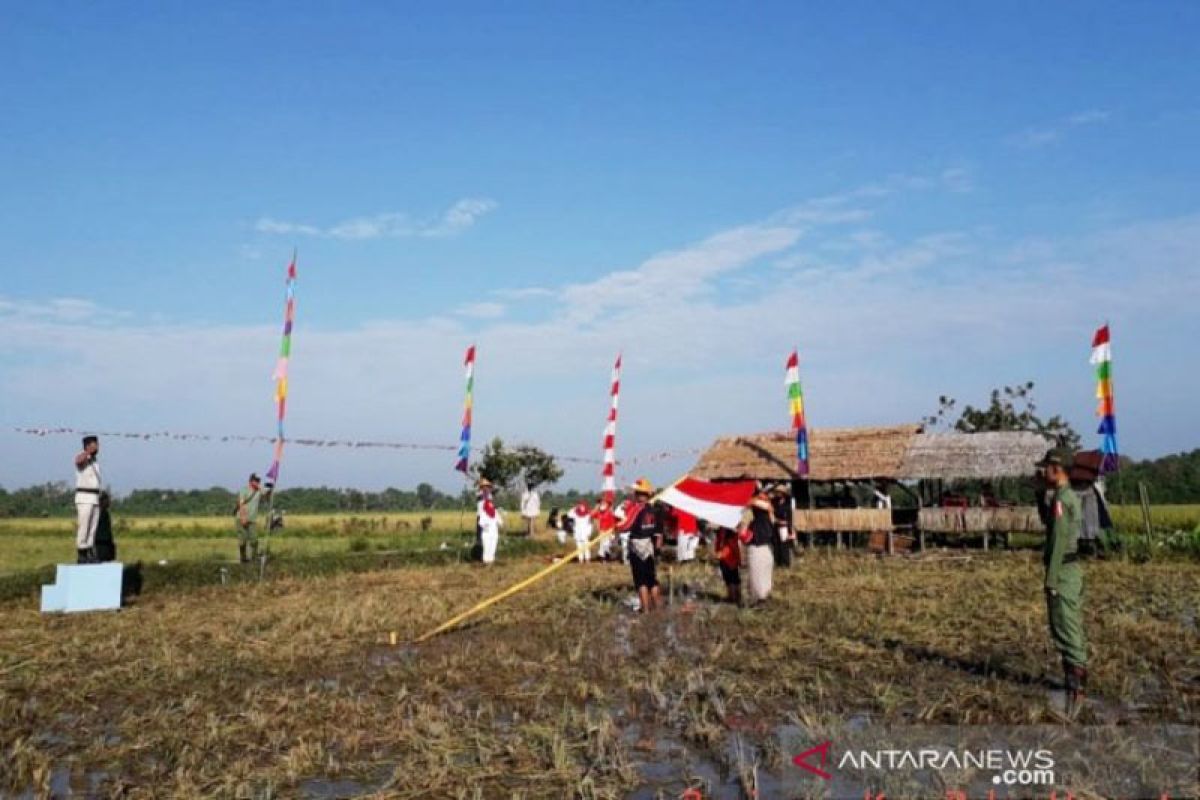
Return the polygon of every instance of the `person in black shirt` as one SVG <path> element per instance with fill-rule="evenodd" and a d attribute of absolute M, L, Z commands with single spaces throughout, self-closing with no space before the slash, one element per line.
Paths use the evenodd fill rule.
<path fill-rule="evenodd" d="M 111 498 L 108 492 L 102 491 L 99 496 L 99 517 L 95 534 L 94 546 L 97 563 L 116 561 L 116 547 L 113 535 L 111 516 L 110 512 Z"/>
<path fill-rule="evenodd" d="M 792 552 L 795 536 L 792 525 L 793 519 L 792 500 L 787 486 L 782 484 L 775 487 L 771 494 L 776 534 L 773 541 L 774 560 L 777 566 L 784 567 L 790 567 L 792 559 Z"/>
<path fill-rule="evenodd" d="M 741 534 L 741 540 L 746 546 L 746 553 L 749 576 L 749 593 L 751 602 L 756 603 L 764 602 L 772 591 L 774 562 L 773 545 L 776 536 L 774 515 L 770 500 L 765 492 L 760 492 L 751 502 L 750 507 L 752 518 Z"/>
<path fill-rule="evenodd" d="M 630 487 L 634 494 L 634 500 L 620 529 L 629 533 L 629 558 L 633 581 L 639 597 L 641 613 L 646 613 L 661 605 L 661 592 L 656 575 L 656 554 L 662 543 L 662 527 L 659 516 L 649 501 L 654 487 L 643 477 Z"/>

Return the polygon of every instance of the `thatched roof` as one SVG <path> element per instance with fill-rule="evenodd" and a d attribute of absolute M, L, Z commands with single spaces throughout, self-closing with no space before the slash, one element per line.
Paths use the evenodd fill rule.
<path fill-rule="evenodd" d="M 1028 476 L 1034 471 L 1034 465 L 1045 453 L 1051 442 L 1037 434 L 1029 432 L 984 432 L 980 433 L 936 432 L 923 434 L 914 438 L 904 461 L 903 470 L 906 478 L 981 479 Z"/>
<path fill-rule="evenodd" d="M 892 426 L 810 430 L 810 481 L 889 479 L 893 480 L 989 478 L 1029 475 L 1049 445 L 1040 435 L 1024 432 L 959 433 L 955 432 L 924 433 L 918 424 Z M 704 453 L 689 474 L 706 480 L 789 480 L 795 478 L 796 445 L 793 436 L 787 431 L 720 438 Z"/>
<path fill-rule="evenodd" d="M 896 478 L 912 439 L 922 429 L 918 424 L 884 427 L 831 429 L 814 429 L 809 433 L 810 467 L 809 479 L 818 481 L 848 479 Z M 704 453 L 690 474 L 701 479 L 733 479 L 788 480 L 796 477 L 796 444 L 792 434 L 784 432 L 720 438 Z"/>

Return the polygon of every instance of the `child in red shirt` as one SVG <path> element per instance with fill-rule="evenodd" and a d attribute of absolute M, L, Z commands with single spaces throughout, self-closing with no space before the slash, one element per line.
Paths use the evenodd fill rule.
<path fill-rule="evenodd" d="M 718 560 L 721 574 L 726 587 L 728 603 L 740 604 L 740 571 L 741 559 L 738 534 L 729 528 L 718 528 L 714 545 L 714 553 Z"/>

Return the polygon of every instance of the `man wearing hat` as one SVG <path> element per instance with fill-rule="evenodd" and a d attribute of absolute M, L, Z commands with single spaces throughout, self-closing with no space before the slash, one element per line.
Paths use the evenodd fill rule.
<path fill-rule="evenodd" d="M 1067 694 L 1067 715 L 1072 718 L 1078 713 L 1083 703 L 1087 679 L 1087 643 L 1082 621 L 1083 573 L 1078 554 L 1078 543 L 1082 527 L 1082 507 L 1078 496 L 1070 486 L 1069 473 L 1073 460 L 1070 451 L 1058 448 L 1049 451 L 1037 465 L 1051 493 L 1045 512 L 1047 529 L 1043 557 L 1045 569 L 1044 589 L 1046 594 L 1049 625 L 1052 639 L 1062 658 Z"/>
<path fill-rule="evenodd" d="M 247 487 L 238 492 L 236 515 L 238 530 L 239 559 L 241 563 L 247 563 L 258 556 L 258 542 L 255 528 L 262 494 L 260 480 L 257 474 L 252 473 L 249 477 Z"/>
<path fill-rule="evenodd" d="M 493 500 L 492 491 L 494 486 L 487 478 L 482 478 L 479 482 L 479 499 L 477 507 L 477 523 L 482 549 L 482 560 L 485 565 L 494 564 L 498 544 L 500 528 L 503 524 L 502 517 Z"/>
<path fill-rule="evenodd" d="M 658 516 L 649 501 L 655 489 L 644 477 L 630 487 L 634 495 L 634 499 L 620 528 L 621 531 L 628 531 L 629 560 L 633 581 L 639 597 L 641 614 L 653 610 L 661 604 L 661 592 L 656 575 L 656 552 L 661 546 L 662 532 Z"/>

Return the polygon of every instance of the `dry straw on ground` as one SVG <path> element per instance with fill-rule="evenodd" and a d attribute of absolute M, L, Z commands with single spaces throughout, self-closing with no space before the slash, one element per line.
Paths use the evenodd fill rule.
<path fill-rule="evenodd" d="M 540 567 L 536 558 L 485 569 L 461 565 L 156 593 L 119 614 L 43 618 L 26 602 L 0 606 L 0 794 L 70 782 L 102 796 L 286 797 L 367 792 L 394 798 L 551 797 L 617 798 L 648 782 L 673 793 L 719 780 L 751 786 L 785 762 L 773 734 L 782 724 L 811 729 L 856 715 L 883 722 L 1012 723 L 1048 721 L 1058 666 L 1046 637 L 1039 563 L 1028 554 L 1001 554 L 956 560 L 871 558 L 821 553 L 777 573 L 777 601 L 763 610 L 742 610 L 711 602 L 720 585 L 709 566 L 673 570 L 678 602 L 671 612 L 637 619 L 624 608 L 629 577 L 622 566 L 574 566 L 470 625 L 417 648 L 387 646 L 387 631 L 396 630 L 403 641 Z M 1089 563 L 1088 625 L 1094 648 L 1092 719 L 1196 721 L 1200 666 L 1195 617 L 1200 591 L 1194 564 Z"/>

